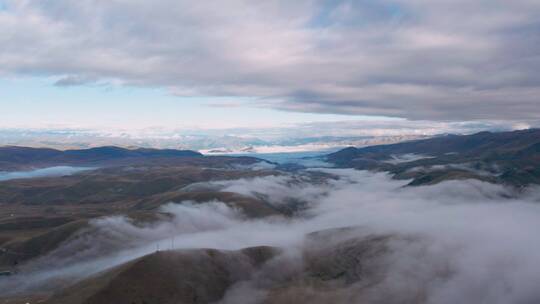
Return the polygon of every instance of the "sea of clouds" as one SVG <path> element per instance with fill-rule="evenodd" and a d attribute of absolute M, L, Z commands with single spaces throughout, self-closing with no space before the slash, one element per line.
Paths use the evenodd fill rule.
<path fill-rule="evenodd" d="M 339 177 L 314 184 L 309 180 L 290 175 L 261 177 L 214 183 L 223 191 L 230 191 L 257 198 L 266 197 L 268 203 L 278 205 L 291 199 L 305 201 L 307 205 L 295 215 L 288 217 L 276 216 L 260 219 L 251 219 L 244 216 L 241 211 L 218 201 L 204 203 L 184 202 L 172 202 L 162 207 L 161 211 L 168 215 L 157 221 L 145 224 L 136 223 L 126 217 L 116 216 L 94 220 L 89 229 L 68 241 L 45 257 L 39 258 L 21 268 L 21 273 L 9 280 L 0 283 L 14 291 L 22 291 L 43 288 L 54 288 L 50 283 L 82 279 L 98 272 L 159 250 L 194 248 L 212 248 L 232 250 L 261 245 L 276 246 L 296 257 L 306 244 L 306 235 L 313 232 L 342 227 L 361 227 L 361 235 L 392 235 L 419 240 L 410 242 L 390 241 L 391 251 L 384 259 L 389 266 L 377 288 L 370 291 L 374 298 L 391 295 L 405 299 L 412 294 L 422 293 L 424 303 L 537 303 L 540 297 L 536 282 L 540 282 L 540 239 L 536 236 L 540 228 L 540 191 L 534 189 L 518 194 L 502 186 L 474 180 L 450 181 L 431 186 L 415 187 L 404 187 L 409 181 L 394 180 L 388 174 L 348 169 L 310 169 Z M 224 301 L 235 299 L 244 292 L 260 295 L 250 298 L 262 300 L 265 291 L 244 285 L 230 290 Z M 359 300 L 355 296 L 367 290 L 352 286 L 342 290 L 336 298 L 345 301 Z"/>

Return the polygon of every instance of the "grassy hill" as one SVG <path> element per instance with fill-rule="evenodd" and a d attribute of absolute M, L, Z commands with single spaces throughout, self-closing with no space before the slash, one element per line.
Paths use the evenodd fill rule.
<path fill-rule="evenodd" d="M 254 272 L 268 260 L 277 254 L 278 250 L 271 247 L 254 247 L 236 251 L 221 251 L 209 249 L 182 250 L 157 252 L 128 263 L 81 282 L 58 293 L 48 300 L 45 304 L 92 304 L 115 303 L 176 304 L 183 303 L 212 303 L 221 299 L 229 287 L 240 281 L 249 279 Z"/>
<path fill-rule="evenodd" d="M 160 149 L 149 149 L 145 148 L 133 149 L 128 149 L 112 146 L 108 146 L 76 150 L 66 150 L 64 151 L 46 148 L 36 148 L 13 146 L 0 147 L 0 170 L 15 170 L 21 168 L 42 167 L 58 165 L 83 165 L 110 164 L 114 162 L 137 162 L 143 160 L 162 158 L 171 159 L 189 157 L 202 157 L 203 155 L 197 152 L 188 150 Z"/>
<path fill-rule="evenodd" d="M 0 270 L 8 269 L 49 252 L 87 226 L 89 220 L 103 216 L 118 215 L 126 215 L 138 221 L 153 217 L 162 205 L 173 202 L 193 201 L 201 203 L 216 200 L 242 210 L 247 217 L 260 217 L 278 214 L 280 212 L 263 201 L 233 193 L 206 190 L 193 192 L 181 191 L 185 186 L 195 183 L 201 183 L 216 180 L 227 180 L 277 174 L 281 173 L 270 170 L 252 170 L 242 167 L 261 160 L 248 157 L 187 157 L 174 159 L 161 158 L 139 164 L 107 167 L 67 176 L 48 177 L 11 180 L 0 182 Z"/>
<path fill-rule="evenodd" d="M 436 183 L 444 180 L 473 178 L 498 183 L 521 187 L 531 184 L 540 184 L 540 129 L 531 129 L 509 132 L 482 132 L 470 135 L 447 135 L 428 139 L 385 145 L 358 148 L 350 147 L 326 156 L 326 160 L 340 167 L 348 167 L 361 169 L 389 171 L 399 178 L 410 178 L 414 179 L 411 185 L 419 185 Z"/>

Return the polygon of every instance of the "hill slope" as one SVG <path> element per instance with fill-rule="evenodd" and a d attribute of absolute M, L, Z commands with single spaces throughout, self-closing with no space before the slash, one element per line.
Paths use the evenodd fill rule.
<path fill-rule="evenodd" d="M 69 164 L 73 165 L 90 164 L 126 160 L 136 160 L 154 158 L 200 157 L 203 155 L 198 152 L 187 150 L 161 149 L 128 149 L 111 146 L 107 146 L 87 149 L 75 150 L 68 150 L 64 151 L 45 148 L 35 148 L 12 146 L 0 147 L 0 170 L 13 170 L 19 167 L 29 167 L 33 166 L 38 167 L 50 166 L 62 164 L 63 165 Z"/>
<path fill-rule="evenodd" d="M 254 271 L 277 253 L 277 249 L 270 247 L 255 247 L 236 251 L 221 251 L 210 249 L 200 249 L 157 252 L 128 263 L 77 284 L 52 297 L 47 303 L 64 304 L 141 303 L 153 304 L 182 303 L 211 303 L 220 300 L 230 286 L 241 280 L 247 280 Z"/>
<path fill-rule="evenodd" d="M 415 178 L 411 185 L 417 185 L 433 183 L 449 179 L 474 178 L 521 187 L 530 184 L 540 184 L 540 129 L 532 129 L 509 132 L 482 132 L 466 136 L 449 135 L 423 140 L 412 141 L 395 144 L 358 148 L 350 147 L 326 156 L 326 160 L 340 167 L 346 167 L 388 171 L 395 174 L 399 178 Z"/>

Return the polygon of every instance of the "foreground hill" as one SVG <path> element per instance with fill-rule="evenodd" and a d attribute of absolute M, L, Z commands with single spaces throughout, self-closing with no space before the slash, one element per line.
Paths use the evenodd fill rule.
<path fill-rule="evenodd" d="M 326 156 L 326 160 L 340 167 L 389 171 L 399 178 L 414 178 L 412 185 L 430 184 L 449 179 L 474 178 L 488 181 L 508 184 L 519 187 L 531 184 L 540 184 L 540 129 L 532 129 L 510 132 L 482 132 L 470 135 L 447 135 L 424 140 L 410 141 L 396 144 L 373 146 L 362 148 L 349 147 Z"/>
<path fill-rule="evenodd" d="M 112 146 L 107 146 L 87 149 L 73 150 L 67 150 L 63 151 L 59 150 L 44 148 L 34 148 L 14 146 L 5 146 L 0 148 L 0 170 L 13 170 L 26 167 L 42 167 L 58 165 L 85 165 L 116 162 L 132 162 L 157 158 L 203 157 L 203 155 L 198 152 L 187 150 L 161 149 L 145 149 L 141 148 L 135 149 L 128 149 Z"/>
<path fill-rule="evenodd" d="M 346 303 L 363 301 L 367 303 L 422 303 L 419 297 L 421 290 L 411 290 L 406 294 L 399 295 L 400 302 L 390 292 L 384 295 L 375 291 L 382 288 L 382 278 L 387 266 L 383 260 L 389 252 L 389 242 L 398 242 L 399 238 L 383 235 L 360 235 L 358 228 L 349 227 L 314 232 L 306 236 L 305 248 L 298 256 L 279 248 L 264 246 L 247 248 L 235 251 L 208 249 L 197 249 L 156 252 L 99 274 L 58 292 L 44 303 L 65 304 L 144 303 L 149 304 L 242 303 L 309 303 Z"/>
<path fill-rule="evenodd" d="M 236 251 L 221 251 L 210 249 L 200 249 L 157 252 L 128 263 L 84 281 L 58 293 L 45 303 L 64 304 L 145 303 L 149 304 L 186 303 L 212 303 L 220 300 L 231 286 L 240 281 L 249 279 L 252 274 L 268 260 L 277 254 L 277 249 L 270 247 L 254 247 Z"/>

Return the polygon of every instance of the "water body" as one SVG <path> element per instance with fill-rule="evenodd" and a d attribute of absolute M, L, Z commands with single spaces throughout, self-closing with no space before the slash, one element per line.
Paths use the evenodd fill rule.
<path fill-rule="evenodd" d="M 319 151 L 286 152 L 268 153 L 254 153 L 232 154 L 229 156 L 248 156 L 255 157 L 279 164 L 294 163 L 303 165 L 307 167 L 326 167 L 331 165 L 327 163 L 324 163 L 320 158 L 325 155 L 336 151 L 336 149 L 331 150 Z"/>
<path fill-rule="evenodd" d="M 85 167 L 63 166 L 53 166 L 55 167 L 50 167 L 31 170 L 25 171 L 0 171 L 0 181 L 3 181 L 15 179 L 23 179 L 43 177 L 60 176 L 70 175 L 78 173 L 84 171 L 96 169 L 93 167 Z"/>

